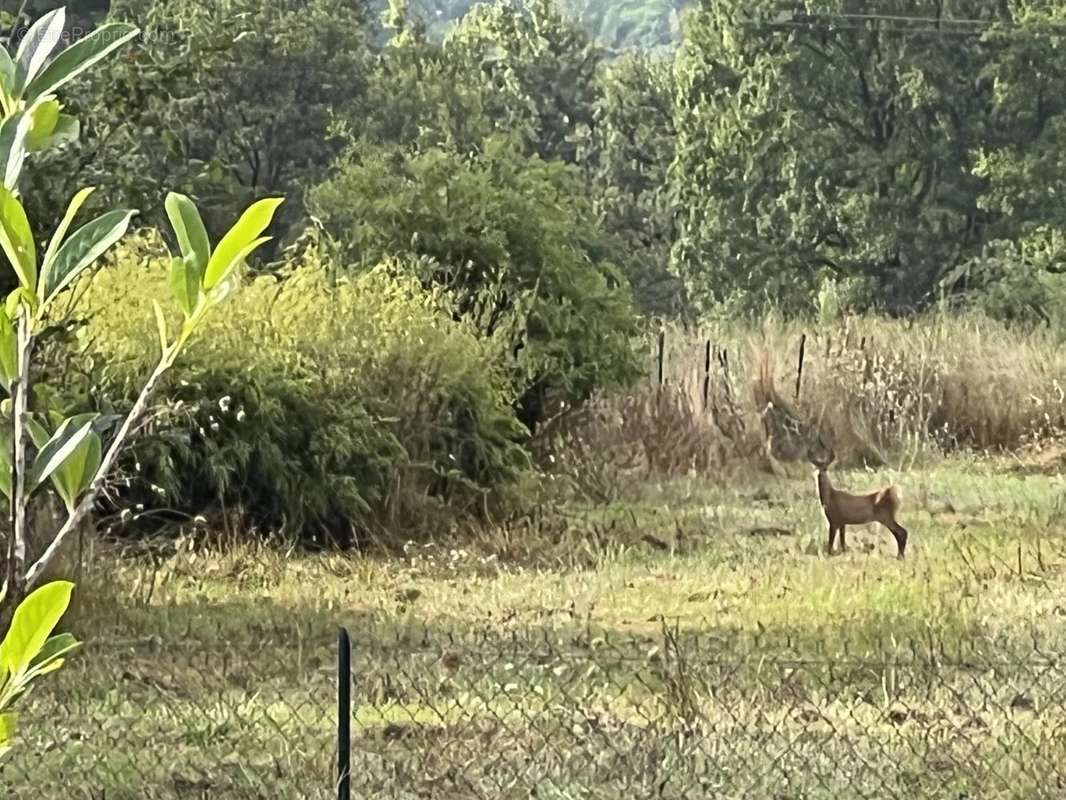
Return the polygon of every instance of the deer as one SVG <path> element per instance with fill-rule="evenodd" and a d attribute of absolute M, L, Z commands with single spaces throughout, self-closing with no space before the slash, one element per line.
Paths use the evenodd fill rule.
<path fill-rule="evenodd" d="M 839 532 L 840 553 L 846 552 L 846 526 L 867 524 L 876 521 L 889 530 L 895 539 L 898 549 L 897 558 L 903 560 L 908 539 L 908 532 L 896 519 L 902 500 L 902 492 L 897 485 L 888 485 L 868 494 L 856 495 L 834 488 L 826 471 L 835 458 L 832 448 L 826 445 L 819 435 L 816 445 L 808 446 L 808 459 L 815 468 L 817 494 L 828 524 L 828 536 L 827 555 L 833 555 L 834 541 Z"/>

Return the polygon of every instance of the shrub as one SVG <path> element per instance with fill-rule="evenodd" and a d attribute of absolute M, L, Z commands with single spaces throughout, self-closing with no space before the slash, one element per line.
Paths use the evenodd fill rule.
<path fill-rule="evenodd" d="M 236 506 L 254 524 L 346 544 L 359 535 L 425 518 L 427 501 L 463 510 L 481 509 L 492 491 L 508 484 L 527 464 L 506 378 L 491 366 L 500 359 L 465 324 L 454 320 L 449 300 L 442 292 L 426 291 L 396 263 L 383 264 L 358 277 L 330 281 L 313 252 L 278 275 L 258 277 L 232 298 L 229 313 L 212 320 L 163 389 L 166 398 L 130 469 L 139 473 L 126 489 L 148 506 L 158 506 L 162 497 L 186 515 Z M 151 361 L 148 305 L 165 290 L 152 241 L 141 239 L 121 250 L 112 267 L 78 289 L 75 312 L 88 320 L 78 332 L 76 346 L 90 354 L 90 378 L 101 403 L 124 404 Z M 110 302 L 118 285 L 128 293 L 121 308 Z"/>
<path fill-rule="evenodd" d="M 582 188 L 580 173 L 562 163 L 524 157 L 503 139 L 492 140 L 481 154 L 461 156 L 436 148 L 409 155 L 367 147 L 356 148 L 338 166 L 334 177 L 311 192 L 314 211 L 341 246 L 348 264 L 374 263 L 399 253 L 410 257 L 405 261 L 427 286 L 446 286 L 456 297 L 458 311 L 472 318 L 480 335 L 507 341 L 506 363 L 520 399 L 520 417 L 532 428 L 546 416 L 555 402 L 580 402 L 596 389 L 626 383 L 636 375 L 631 339 L 637 330 L 630 289 L 611 257 L 616 243 L 603 233 Z"/>
<path fill-rule="evenodd" d="M 583 409 L 555 422 L 535 443 L 535 451 L 554 472 L 568 476 L 587 497 L 608 499 L 629 474 L 715 474 L 734 466 L 754 465 L 775 470 L 789 462 L 804 464 L 808 439 L 817 430 L 831 438 L 841 465 L 910 464 L 916 459 L 960 449 L 1016 452 L 1044 439 L 1066 435 L 1066 363 L 1055 331 L 1001 323 L 980 314 L 929 314 L 906 321 L 855 315 L 824 327 L 766 317 L 760 326 L 727 322 L 699 331 L 667 330 L 663 388 L 654 377 L 630 391 L 605 393 Z M 646 342 L 650 371 L 655 376 L 656 341 Z M 796 395 L 800 344 L 805 334 L 803 372 Z"/>

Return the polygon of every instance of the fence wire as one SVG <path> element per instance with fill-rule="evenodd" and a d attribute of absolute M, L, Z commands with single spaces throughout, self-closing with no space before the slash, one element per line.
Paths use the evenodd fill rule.
<path fill-rule="evenodd" d="M 671 634 L 637 637 L 533 631 L 511 634 L 432 631 L 395 633 L 353 629 L 352 797 L 385 798 L 878 798 L 1025 799 L 1066 797 L 1066 662 L 1036 647 L 1028 654 L 895 652 L 874 657 L 815 657 L 770 647 Z M 334 798 L 336 678 L 331 639 L 286 641 L 268 638 L 256 649 L 231 650 L 224 643 L 96 642 L 26 697 L 17 747 L 0 766 L 4 795 L 13 798 Z"/>

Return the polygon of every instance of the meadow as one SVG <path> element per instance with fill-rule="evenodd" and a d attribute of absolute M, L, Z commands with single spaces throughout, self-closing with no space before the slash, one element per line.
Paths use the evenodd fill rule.
<path fill-rule="evenodd" d="M 912 470 L 837 470 L 837 482 L 854 490 L 892 479 L 904 487 L 903 519 L 913 534 L 908 558 L 897 562 L 891 538 L 883 529 L 852 529 L 846 556 L 824 555 L 824 523 L 805 469 L 784 477 L 738 472 L 721 481 L 695 477 L 644 481 L 616 501 L 543 508 L 459 538 L 407 545 L 404 557 L 291 554 L 274 545 L 183 540 L 120 550 L 102 544 L 87 556 L 71 627 L 88 645 L 70 666 L 29 696 L 24 718 L 55 721 L 55 725 L 26 727 L 24 744 L 2 770 L 11 797 L 330 797 L 334 752 L 335 633 L 344 624 L 354 639 L 354 791 L 360 797 L 615 797 L 621 792 L 668 797 L 951 797 L 1022 798 L 1062 796 L 1065 699 L 1066 542 L 1062 477 L 1035 459 L 947 458 Z"/>
<path fill-rule="evenodd" d="M 338 629 L 352 635 L 355 795 L 404 798 L 918 798 L 1017 800 L 1066 797 L 1065 585 L 1066 317 L 1061 88 L 1064 3 L 970 3 L 972 14 L 849 13 L 850 3 L 697 3 L 681 18 L 669 3 L 523 2 L 482 3 L 241 0 L 80 0 L 66 12 L 34 0 L 0 12 L 0 251 L 14 269 L 0 276 L 0 418 L 0 489 L 9 499 L 0 673 L 0 789 L 10 798 L 327 798 L 335 795 Z M 833 451 L 832 480 L 853 491 L 897 481 L 911 540 L 903 561 L 884 530 L 849 530 L 850 553 L 831 557 L 808 463 L 813 441 Z"/>

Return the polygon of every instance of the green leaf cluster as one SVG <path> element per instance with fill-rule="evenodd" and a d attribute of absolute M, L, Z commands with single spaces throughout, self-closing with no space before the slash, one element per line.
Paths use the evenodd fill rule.
<path fill-rule="evenodd" d="M 595 388 L 625 383 L 637 370 L 631 340 L 636 329 L 629 288 L 615 261 L 614 242 L 600 231 L 594 214 L 580 188 L 580 173 L 560 162 L 524 158 L 508 140 L 490 140 L 483 155 L 465 159 L 439 147 L 399 161 L 381 150 L 365 149 L 354 152 L 335 178 L 317 187 L 312 196 L 313 212 L 344 246 L 341 257 L 346 265 L 371 264 L 395 254 L 404 254 L 425 286 L 445 286 L 455 297 L 459 312 L 468 316 L 483 339 L 498 340 L 527 424 L 535 424 L 545 403 L 579 402 Z"/>
<path fill-rule="evenodd" d="M 15 610 L 11 623 L 0 645 L 0 758 L 10 749 L 15 738 L 17 715 L 10 707 L 29 690 L 36 679 L 60 668 L 68 654 L 80 644 L 71 634 L 51 634 L 68 607 L 73 587 L 72 582 L 56 581 L 44 585 L 27 596 Z"/>
<path fill-rule="evenodd" d="M 428 519 L 482 512 L 488 499 L 503 499 L 509 486 L 528 467 L 523 432 L 512 411 L 514 396 L 494 343 L 479 339 L 470 324 L 456 320 L 453 301 L 439 289 L 425 290 L 403 262 L 389 261 L 358 276 L 340 276 L 334 285 L 314 254 L 282 275 L 257 277 L 227 301 L 226 314 L 212 315 L 189 345 L 173 378 L 163 385 L 154 433 L 139 442 L 129 456 L 130 471 L 139 477 L 122 501 L 210 516 L 223 508 L 244 507 L 250 523 L 299 538 L 345 542 L 385 526 L 411 536 Z M 146 261 L 142 253 L 147 244 L 132 239 L 118 251 L 116 264 L 86 284 L 75 311 L 87 319 L 76 352 L 96 365 L 90 380 L 122 406 L 129 403 L 152 363 L 140 342 L 152 333 L 149 308 L 166 287 L 163 251 Z M 111 302 L 119 289 L 126 293 L 123 305 Z"/>

